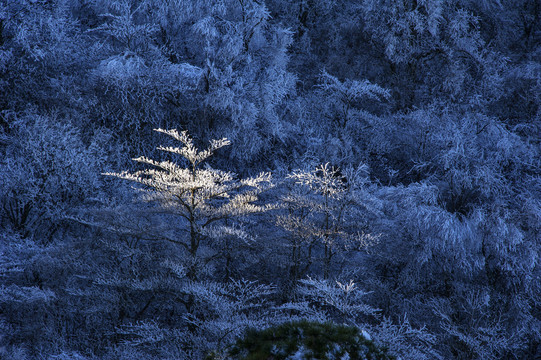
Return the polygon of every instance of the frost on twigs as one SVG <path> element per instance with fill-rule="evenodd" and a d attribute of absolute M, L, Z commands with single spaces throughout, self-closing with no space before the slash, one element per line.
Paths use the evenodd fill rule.
<path fill-rule="evenodd" d="M 155 129 L 155 131 L 166 134 L 180 142 L 180 147 L 157 147 L 160 150 L 180 155 L 188 161 L 189 165 L 186 169 L 171 161 L 156 161 L 142 156 L 133 160 L 152 167 L 134 172 L 108 173 L 104 174 L 132 181 L 142 184 L 144 193 L 143 200 L 150 202 L 157 203 L 166 214 L 178 216 L 184 220 L 184 229 L 187 235 L 175 241 L 195 258 L 202 241 L 208 240 L 220 229 L 226 229 L 220 224 L 227 219 L 238 218 L 246 215 L 265 212 L 273 206 L 259 203 L 259 194 L 272 186 L 270 173 L 262 173 L 254 177 L 243 179 L 238 179 L 236 174 L 215 169 L 207 165 L 203 165 L 217 150 L 230 144 L 229 140 L 225 139 L 211 141 L 209 147 L 204 150 L 200 150 L 194 145 L 193 141 L 186 131 Z"/>
<path fill-rule="evenodd" d="M 329 278 L 334 259 L 340 254 L 353 250 L 359 251 L 368 249 L 379 242 L 379 235 L 371 233 L 368 226 L 361 227 L 362 231 L 357 230 L 364 219 L 373 211 L 368 201 L 362 201 L 369 195 L 365 187 L 365 182 L 356 171 L 351 171 L 347 168 L 344 172 L 328 163 L 320 166 L 311 171 L 297 170 L 288 176 L 294 183 L 290 192 L 281 199 L 288 209 L 288 213 L 277 217 L 276 224 L 292 235 L 290 239 L 292 280 L 296 281 L 306 274 L 314 260 L 323 264 L 324 278 Z"/>

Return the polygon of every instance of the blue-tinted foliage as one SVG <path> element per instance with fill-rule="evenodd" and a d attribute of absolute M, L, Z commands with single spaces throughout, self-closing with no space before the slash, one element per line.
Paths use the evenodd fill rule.
<path fill-rule="evenodd" d="M 21 359 L 202 359 L 210 353 L 223 356 L 248 327 L 261 329 L 300 320 L 353 325 L 392 355 L 405 359 L 531 359 L 541 357 L 541 180 L 541 3 L 536 0 L 390 0 L 336 1 L 308 0 L 0 0 L 0 358 Z M 182 144 L 152 132 L 157 128 L 163 129 Z M 223 139 L 204 152 L 210 139 Z M 131 180 L 125 183 L 104 173 Z"/>

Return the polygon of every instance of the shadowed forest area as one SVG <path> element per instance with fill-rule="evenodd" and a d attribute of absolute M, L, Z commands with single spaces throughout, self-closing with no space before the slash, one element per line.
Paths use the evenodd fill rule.
<path fill-rule="evenodd" d="M 541 0 L 0 0 L 0 359 L 180 359 L 245 359 L 250 345 L 262 341 L 281 358 L 347 359 L 352 358 L 405 359 L 541 359 Z M 317 341 L 325 333 L 327 341 L 350 345 L 325 345 Z"/>

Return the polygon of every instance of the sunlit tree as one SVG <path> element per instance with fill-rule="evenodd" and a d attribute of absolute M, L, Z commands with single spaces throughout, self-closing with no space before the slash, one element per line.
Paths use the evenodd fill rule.
<path fill-rule="evenodd" d="M 227 139 L 213 140 L 208 148 L 201 151 L 196 147 L 186 131 L 180 133 L 176 130 L 155 129 L 156 131 L 168 135 L 181 143 L 181 147 L 158 147 L 159 150 L 182 156 L 188 163 L 188 167 L 183 167 L 173 161 L 158 161 L 143 157 L 133 159 L 140 163 L 153 166 L 152 168 L 133 172 L 109 173 L 105 174 L 143 184 L 144 190 L 144 200 L 156 203 L 165 213 L 177 215 L 184 221 L 187 236 L 179 238 L 170 238 L 169 240 L 183 247 L 193 259 L 197 257 L 199 248 L 203 241 L 225 234 L 238 231 L 220 223 L 225 219 L 263 212 L 269 210 L 271 206 L 258 203 L 260 193 L 268 188 L 271 184 L 271 177 L 269 173 L 262 173 L 258 176 L 244 179 L 238 179 L 235 174 L 214 169 L 209 166 L 203 167 L 205 161 L 219 149 L 230 144 Z M 195 276 L 192 268 L 191 278 Z"/>

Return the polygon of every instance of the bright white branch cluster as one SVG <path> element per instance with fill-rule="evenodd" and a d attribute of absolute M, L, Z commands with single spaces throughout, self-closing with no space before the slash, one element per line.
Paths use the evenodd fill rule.
<path fill-rule="evenodd" d="M 155 131 L 168 135 L 181 143 L 181 147 L 157 147 L 160 150 L 180 155 L 189 162 L 189 168 L 184 168 L 171 161 L 156 161 L 142 156 L 133 160 L 153 167 L 135 172 L 108 173 L 104 174 L 143 184 L 145 188 L 145 200 L 158 203 L 167 213 L 178 215 L 186 220 L 189 234 L 188 239 L 183 239 L 179 242 L 195 257 L 199 248 L 201 241 L 222 227 L 212 228 L 215 223 L 228 218 L 263 212 L 271 209 L 272 205 L 257 204 L 261 192 L 271 187 L 271 175 L 267 173 L 262 173 L 255 177 L 243 179 L 238 179 L 234 173 L 217 170 L 207 166 L 203 168 L 203 163 L 219 149 L 230 144 L 229 140 L 225 139 L 211 141 L 208 148 L 201 151 L 196 147 L 186 131 L 155 129 Z"/>

